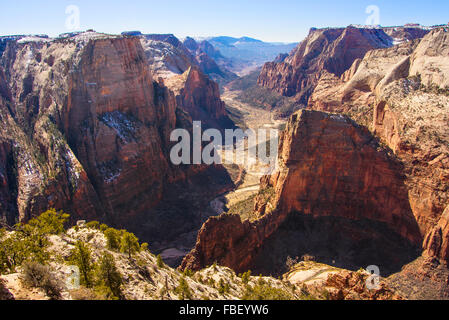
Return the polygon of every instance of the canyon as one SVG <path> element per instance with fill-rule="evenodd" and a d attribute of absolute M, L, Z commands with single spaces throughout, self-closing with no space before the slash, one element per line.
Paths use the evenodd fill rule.
<path fill-rule="evenodd" d="M 427 29 L 365 29 L 352 26 L 344 29 L 312 29 L 308 37 L 282 62 L 267 63 L 261 71 L 258 84 L 294 99 L 305 109 L 292 115 L 280 139 L 279 158 L 281 166 L 276 173 L 262 178 L 259 192 L 253 201 L 253 213 L 244 217 L 234 212 L 209 219 L 199 233 L 196 246 L 184 260 L 181 269 L 199 269 L 215 261 L 240 271 L 249 270 L 276 275 L 284 273 L 286 257 L 311 256 L 329 265 L 355 270 L 370 264 L 378 265 L 385 276 L 397 285 L 397 289 L 414 298 L 429 296 L 447 298 L 446 268 L 449 261 L 447 256 L 448 150 L 449 141 L 447 136 L 449 87 L 447 83 L 448 28 L 444 26 Z"/>
<path fill-rule="evenodd" d="M 232 187 L 233 183 L 226 171 L 221 167 L 191 166 L 180 167 L 172 165 L 169 156 L 171 145 L 170 134 L 177 126 L 191 130 L 193 120 L 204 121 L 206 125 L 219 128 L 234 127 L 226 113 L 217 84 L 210 80 L 187 56 L 188 51 L 181 55 L 165 36 L 155 41 L 153 36 L 113 36 L 90 31 L 54 39 L 35 37 L 14 39 L 7 45 L 2 58 L 1 85 L 1 161 L 1 220 L 12 226 L 15 222 L 26 221 L 49 208 L 63 209 L 71 214 L 73 224 L 78 220 L 99 220 L 114 225 L 126 226 L 138 233 L 145 233 L 141 226 L 149 221 L 158 232 L 146 237 L 153 245 L 166 238 L 173 239 L 173 233 L 195 232 L 201 225 L 203 217 L 195 209 L 209 198 Z M 166 198 L 176 189 L 188 194 L 188 188 L 196 188 L 197 195 L 184 202 L 182 209 L 178 205 L 178 197 L 167 207 L 174 211 L 171 217 L 166 214 L 164 219 L 155 218 L 160 212 L 160 206 L 167 206 Z M 176 71 L 182 81 L 169 87 L 164 84 L 168 74 L 173 76 L 173 61 L 165 55 L 152 54 L 162 46 L 173 50 L 173 56 L 186 63 Z M 177 228 L 170 220 L 178 221 Z"/>
<path fill-rule="evenodd" d="M 175 282 L 180 271 L 222 278 L 251 270 L 279 288 L 286 284 L 275 276 L 298 286 L 306 285 L 319 296 L 324 287 L 334 299 L 411 298 L 449 299 L 449 284 L 449 28 L 445 26 L 366 27 L 353 25 L 345 28 L 311 29 L 307 38 L 296 46 L 267 44 L 248 38 L 217 37 L 199 41 L 187 36 L 183 41 L 170 34 L 143 34 L 137 31 L 111 35 L 91 31 L 62 35 L 56 38 L 41 36 L 13 36 L 0 38 L 0 219 L 4 227 L 27 221 L 50 208 L 69 212 L 72 226 L 79 220 L 95 220 L 132 231 L 171 266 L 165 275 Z M 203 129 L 276 129 L 280 131 L 277 168 L 271 175 L 261 175 L 259 168 L 246 168 L 240 165 L 174 165 L 170 160 L 171 132 L 179 127 L 191 132 L 193 121 L 201 121 Z M 371 265 L 379 266 L 382 277 L 382 290 L 366 293 L 362 284 L 368 275 L 356 271 Z M 221 300 L 242 295 L 240 279 L 231 295 L 224 295 L 195 278 L 190 284 Z M 140 257 L 150 265 L 155 265 L 155 257 L 144 254 Z M 262 51 L 252 65 L 245 55 L 254 56 L 254 50 Z M 129 296 L 145 296 L 142 291 L 134 292 L 129 284 Z M 71 230 L 71 237 L 78 238 L 78 230 Z M 103 246 L 103 236 L 95 231 Z M 301 297 L 293 289 L 292 298 Z"/>

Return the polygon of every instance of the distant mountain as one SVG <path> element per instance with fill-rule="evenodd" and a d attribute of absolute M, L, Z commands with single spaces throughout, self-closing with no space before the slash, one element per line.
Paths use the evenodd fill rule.
<path fill-rule="evenodd" d="M 263 41 L 255 39 L 249 37 L 245 37 L 237 38 L 225 36 L 218 36 L 220 37 L 215 37 L 208 40 L 216 42 L 223 44 L 223 45 L 232 46 L 237 43 L 239 42 L 242 43 L 263 43 Z"/>
<path fill-rule="evenodd" d="M 184 39 L 183 45 L 190 53 L 194 58 L 196 62 L 204 73 L 205 73 L 220 85 L 223 85 L 229 82 L 238 78 L 237 75 L 227 69 L 228 61 L 221 54 L 219 50 L 218 50 L 206 40 L 199 42 L 190 37 Z"/>
<path fill-rule="evenodd" d="M 286 54 L 291 52 L 297 45 L 297 43 L 292 43 L 288 44 L 282 43 L 270 43 L 248 37 L 237 38 L 225 36 L 206 38 L 208 43 L 212 45 L 225 58 L 216 62 L 221 66 L 225 66 L 229 70 L 241 76 L 247 74 L 261 66 L 266 62 L 271 61 L 281 54 Z M 207 54 L 216 60 L 220 60 L 215 57 L 209 53 Z"/>

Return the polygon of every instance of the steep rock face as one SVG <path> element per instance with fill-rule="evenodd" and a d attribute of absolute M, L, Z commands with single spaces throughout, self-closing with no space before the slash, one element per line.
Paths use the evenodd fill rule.
<path fill-rule="evenodd" d="M 223 102 L 220 97 L 220 93 L 218 85 L 202 70 L 201 65 L 189 51 L 186 46 L 173 37 L 164 38 L 160 36 L 148 35 L 140 38 L 147 58 L 148 64 L 152 73 L 155 78 L 159 78 L 161 83 L 174 92 L 176 101 L 177 107 L 187 112 L 192 121 L 202 121 L 206 127 L 210 127 L 219 129 L 232 128 L 233 124 L 228 116 Z M 195 44 L 190 44 L 191 48 Z"/>
<path fill-rule="evenodd" d="M 306 39 L 282 62 L 274 62 L 265 64 L 259 77 L 258 84 L 264 87 L 274 90 L 283 95 L 294 97 L 298 102 L 306 104 L 314 90 L 323 72 L 327 72 L 339 77 L 350 68 L 357 59 L 362 59 L 367 52 L 374 49 L 390 47 L 395 41 L 393 37 L 399 37 L 399 29 L 403 32 L 402 37 L 408 40 L 422 35 L 426 31 L 410 33 L 398 27 L 398 31 L 381 29 L 369 29 L 350 27 L 343 29 L 312 29 Z"/>
<path fill-rule="evenodd" d="M 339 216 L 355 220 L 367 219 L 385 223 L 403 237 L 416 244 L 420 242 L 420 234 L 408 203 L 407 192 L 399 163 L 395 163 L 375 141 L 372 135 L 346 117 L 321 113 L 304 111 L 292 116 L 285 131 L 281 137 L 280 154 L 281 163 L 286 166 L 280 170 L 289 170 L 286 174 L 275 175 L 266 183 L 272 185 L 279 197 L 276 207 L 282 211 L 290 212 L 295 211 L 316 216 Z"/>
<path fill-rule="evenodd" d="M 449 262 L 449 205 L 443 213 L 436 227 L 432 231 L 428 233 L 424 241 L 423 247 L 426 249 L 425 253 L 431 257 L 435 257 L 447 265 Z"/>
<path fill-rule="evenodd" d="M 114 216 L 119 217 L 126 212 L 126 219 L 136 212 L 141 212 L 148 206 L 154 205 L 162 196 L 163 180 L 171 181 L 167 152 L 169 135 L 176 125 L 175 102 L 172 96 L 167 90 L 156 85 L 146 67 L 145 55 L 137 39 L 118 39 L 116 40 L 103 40 L 88 44 L 81 58 L 80 72 L 74 74 L 70 88 L 67 108 L 63 112 L 67 120 L 66 134 L 69 144 L 74 148 L 95 185 L 106 209 Z"/>
<path fill-rule="evenodd" d="M 171 170 L 167 159 L 169 134 L 176 124 L 174 96 L 165 88 L 153 82 L 142 46 L 137 38 L 107 36 L 88 32 L 71 38 L 44 42 L 26 42 L 9 46 L 3 57 L 6 77 L 11 91 L 11 100 L 7 103 L 15 108 L 2 108 L 2 116 L 8 125 L 4 128 L 4 137 L 12 143 L 18 188 L 16 221 L 25 219 L 51 206 L 69 211 L 75 218 L 104 218 L 114 221 L 124 220 L 155 204 L 161 198 L 163 185 L 183 177 L 182 172 L 175 179 L 175 171 Z"/>
<path fill-rule="evenodd" d="M 184 74 L 170 78 L 165 83 L 175 94 L 178 106 L 188 113 L 194 121 L 201 121 L 204 125 L 204 127 L 221 129 L 222 128 L 231 128 L 234 126 L 227 114 L 224 103 L 220 98 L 219 85 L 210 79 L 196 67 L 190 67 Z"/>
<path fill-rule="evenodd" d="M 368 127 L 388 145 L 404 164 L 410 204 L 423 236 L 427 235 L 437 224 L 448 203 L 449 180 L 448 182 L 449 169 L 448 165 L 449 157 L 447 124 L 449 120 L 449 93 L 447 85 L 448 51 L 448 28 L 442 27 L 431 31 L 422 39 L 399 44 L 391 48 L 369 51 L 361 61 L 356 61 L 350 69 L 340 78 L 327 74 L 322 76 L 307 106 L 312 109 L 346 113 L 360 123 Z"/>
<path fill-rule="evenodd" d="M 218 62 L 225 60 L 225 59 L 218 50 L 215 49 L 209 42 L 205 40 L 198 43 L 192 38 L 188 37 L 183 42 L 184 45 L 190 52 L 195 58 L 198 65 L 201 70 L 215 81 L 220 84 L 224 84 L 236 79 L 237 77 L 236 75 L 228 70 L 223 66 L 219 66 Z"/>
<path fill-rule="evenodd" d="M 6 223 L 14 221 L 14 208 L 17 189 L 15 185 L 15 180 L 12 174 L 13 168 L 11 167 L 12 147 L 7 141 L 1 139 L 0 142 L 0 216 Z"/>
<path fill-rule="evenodd" d="M 322 224 L 327 223 L 326 219 L 332 219 L 331 228 L 342 233 L 359 234 L 359 239 L 350 239 L 354 243 L 366 241 L 371 242 L 385 234 L 395 233 L 413 245 L 421 245 L 421 235 L 409 205 L 401 165 L 393 160 L 377 143 L 369 132 L 356 124 L 347 117 L 311 111 L 302 111 L 293 115 L 281 137 L 279 170 L 271 176 L 267 176 L 262 179 L 261 193 L 256 199 L 255 207 L 260 217 L 254 222 L 245 221 L 241 222 L 238 216 L 224 216 L 209 220 L 200 231 L 195 249 L 184 260 L 181 268 L 199 269 L 215 261 L 240 271 L 252 268 L 263 270 L 262 266 L 269 258 L 261 258 L 260 254 L 266 251 L 264 247 L 279 231 L 281 226 L 289 219 L 297 217 L 301 219 L 323 219 Z M 352 222 L 370 221 L 382 227 L 383 231 L 375 231 L 371 234 Z M 300 243 L 289 243 L 292 247 L 304 245 Z M 330 241 L 327 246 L 334 245 Z M 301 239 L 306 242 L 311 239 Z"/>

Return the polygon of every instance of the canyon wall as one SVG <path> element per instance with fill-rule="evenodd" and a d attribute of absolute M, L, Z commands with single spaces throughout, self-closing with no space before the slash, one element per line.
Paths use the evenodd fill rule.
<path fill-rule="evenodd" d="M 237 75 L 228 70 L 224 65 L 230 62 L 226 58 L 222 56 L 219 50 L 215 49 L 213 45 L 206 40 L 204 40 L 198 43 L 193 38 L 187 37 L 183 43 L 184 45 L 194 57 L 200 69 L 212 79 L 220 84 L 225 84 L 229 82 L 238 78 Z"/>
<path fill-rule="evenodd" d="M 176 122 L 174 96 L 166 89 L 158 87 L 153 81 L 146 65 L 145 55 L 138 39 L 104 36 L 92 33 L 86 33 L 69 39 L 50 41 L 15 43 L 8 46 L 2 59 L 11 93 L 10 105 L 14 106 L 14 111 L 3 110 L 10 123 L 8 138 L 13 141 L 19 193 L 17 203 L 19 220 L 27 219 L 33 214 L 53 205 L 71 212 L 77 218 L 103 218 L 120 219 L 123 214 L 128 218 L 145 206 L 151 205 L 161 199 L 162 181 L 175 180 L 166 157 L 169 134 Z"/>
<path fill-rule="evenodd" d="M 415 39 L 424 35 L 426 30 L 410 28 L 368 29 L 350 26 L 345 28 L 312 29 L 306 39 L 300 43 L 294 51 L 280 62 L 271 62 L 264 65 L 258 80 L 258 85 L 274 90 L 283 95 L 294 98 L 300 103 L 306 105 L 309 98 L 313 92 L 323 72 L 332 74 L 339 78 L 358 59 L 362 59 L 369 50 L 391 47 L 396 42 Z"/>
<path fill-rule="evenodd" d="M 218 129 L 233 128 L 234 125 L 228 116 L 226 111 L 224 102 L 220 99 L 220 92 L 218 84 L 214 81 L 215 77 L 210 78 L 213 73 L 211 70 L 206 70 L 204 66 L 199 62 L 197 54 L 204 55 L 204 53 L 195 50 L 189 51 L 193 44 L 189 44 L 188 40 L 186 46 L 173 36 L 169 35 L 147 35 L 140 37 L 148 62 L 153 77 L 173 92 L 175 96 L 177 107 L 183 110 L 191 117 L 193 121 L 202 121 L 205 128 L 214 128 Z"/>
<path fill-rule="evenodd" d="M 196 270 L 214 262 L 228 266 L 240 272 L 255 268 L 260 269 L 264 259 L 260 257 L 260 252 L 264 250 L 264 246 L 279 230 L 284 223 L 293 216 L 322 219 L 327 223 L 326 218 L 336 219 L 334 224 L 343 228 L 333 227 L 335 232 L 346 233 L 358 238 L 351 241 L 376 241 L 382 234 L 393 233 L 412 246 L 419 246 L 423 240 L 409 204 L 401 166 L 388 151 L 380 146 L 370 132 L 357 124 L 346 116 L 332 115 L 320 112 L 304 110 L 292 115 L 280 139 L 279 169 L 273 175 L 264 177 L 255 205 L 258 217 L 254 222 L 241 221 L 239 216 L 223 216 L 210 219 L 200 231 L 195 249 L 185 258 L 181 267 Z M 350 222 L 369 221 L 383 226 L 384 230 L 372 235 L 367 231 L 361 233 L 358 228 Z M 386 250 L 380 247 L 371 252 L 372 257 L 376 255 L 376 250 Z M 382 261 L 386 266 L 395 259 L 391 256 L 391 261 Z M 302 245 L 299 243 L 290 243 L 293 247 Z M 343 244 L 339 250 L 347 249 Z M 338 261 L 342 264 L 350 263 L 346 261 Z M 355 247 L 354 256 L 359 253 Z"/>
<path fill-rule="evenodd" d="M 169 140 L 171 131 L 179 126 L 189 129 L 200 109 L 204 120 L 219 121 L 227 118 L 217 85 L 198 72 L 182 88 L 182 97 L 192 97 L 185 102 L 164 85 L 164 80 L 154 81 L 157 59 L 146 51 L 139 37 L 106 35 L 93 32 L 88 32 L 57 39 L 25 39 L 9 42 L 0 62 L 4 70 L 0 72 L 0 116 L 3 124 L 0 131 L 0 195 L 2 202 L 0 214 L 3 220 L 11 224 L 25 220 L 51 207 L 64 210 L 72 215 L 72 219 L 96 219 L 113 224 L 128 225 L 160 203 L 169 185 L 185 182 L 197 173 L 208 169 L 202 166 L 177 167 L 170 164 L 169 153 L 172 144 Z M 224 126 L 233 124 L 219 122 Z"/>
<path fill-rule="evenodd" d="M 251 268 L 268 272 L 275 271 L 274 259 L 285 259 L 287 254 L 313 252 L 328 263 L 340 262 L 326 259 L 325 254 L 341 259 L 341 250 L 360 259 L 352 259 L 349 268 L 377 259 L 384 270 L 392 267 L 388 272 L 396 271 L 422 253 L 424 257 L 437 258 L 444 264 L 448 263 L 448 230 L 447 225 L 449 140 L 447 128 L 449 111 L 449 88 L 447 81 L 449 28 L 440 27 L 429 30 L 411 28 L 365 29 L 351 27 L 346 29 L 312 30 L 308 38 L 289 56 L 265 66 L 259 78 L 259 84 L 289 96 L 295 96 L 306 104 L 308 109 L 331 112 L 324 113 L 305 110 L 292 116 L 282 136 L 279 153 L 281 167 L 275 174 L 263 178 L 261 189 L 255 203 L 256 221 L 240 221 L 240 217 L 224 215 L 207 222 L 199 234 L 196 247 L 185 259 L 181 267 L 197 269 L 216 261 L 242 271 Z M 374 243 L 379 244 L 383 252 L 377 254 Z M 349 232 L 349 237 L 332 236 Z M 393 244 L 403 243 L 402 249 Z M 332 63 L 337 56 L 339 64 Z M 414 248 L 408 247 L 404 240 Z"/>
<path fill-rule="evenodd" d="M 430 237 L 429 233 L 437 226 L 448 203 L 449 179 L 449 138 L 447 128 L 449 110 L 448 59 L 449 29 L 442 27 L 430 31 L 423 39 L 402 43 L 391 48 L 369 51 L 362 60 L 358 61 L 340 78 L 328 74 L 321 77 L 316 88 L 309 101 L 308 108 L 333 112 L 344 112 L 360 123 L 366 126 L 385 143 L 389 146 L 404 165 L 404 172 L 407 176 L 406 183 L 408 187 L 410 206 L 419 225 L 423 237 Z M 429 247 L 429 242 L 424 242 L 424 248 Z M 447 255 L 441 261 L 448 262 Z"/>

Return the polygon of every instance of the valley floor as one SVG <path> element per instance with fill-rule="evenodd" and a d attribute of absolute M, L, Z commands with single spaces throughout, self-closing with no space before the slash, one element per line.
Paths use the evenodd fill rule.
<path fill-rule="evenodd" d="M 255 166 L 239 166 L 240 178 L 235 189 L 219 197 L 211 202 L 211 206 L 216 209 L 217 214 L 230 210 L 234 206 L 241 206 L 248 202 L 246 207 L 250 207 L 253 203 L 253 197 L 258 193 L 260 185 L 260 179 L 264 173 L 263 168 L 257 161 Z M 222 95 L 222 99 L 231 110 L 237 111 L 240 116 L 239 121 L 241 129 L 251 129 L 255 131 L 262 128 L 267 130 L 274 129 L 280 130 L 287 120 L 275 120 L 272 112 L 268 110 L 256 107 L 242 102 L 237 99 L 240 91 L 226 89 Z M 247 218 L 248 212 L 244 210 L 239 213 L 243 219 Z M 225 165 L 225 168 L 229 171 L 235 170 L 235 165 L 229 166 Z"/>
<path fill-rule="evenodd" d="M 243 166 L 235 163 L 231 164 L 224 164 L 225 168 L 235 184 L 235 188 L 220 195 L 208 203 L 210 204 L 200 213 L 204 223 L 208 217 L 230 211 L 241 215 L 242 219 L 250 218 L 253 210 L 254 198 L 258 192 L 263 171 L 260 164 L 256 162 L 255 166 Z M 238 118 L 234 120 L 241 129 L 245 130 L 249 128 L 256 131 L 260 128 L 268 129 L 276 129 L 280 130 L 287 120 L 275 120 L 272 113 L 267 110 L 243 103 L 236 98 L 240 92 L 226 89 L 222 95 L 222 100 L 226 103 L 227 107 L 233 110 L 234 114 L 238 114 Z M 176 267 L 182 259 L 194 246 L 198 229 L 194 231 L 179 235 L 174 241 L 159 244 L 151 249 L 160 252 L 163 259 L 171 266 Z"/>

